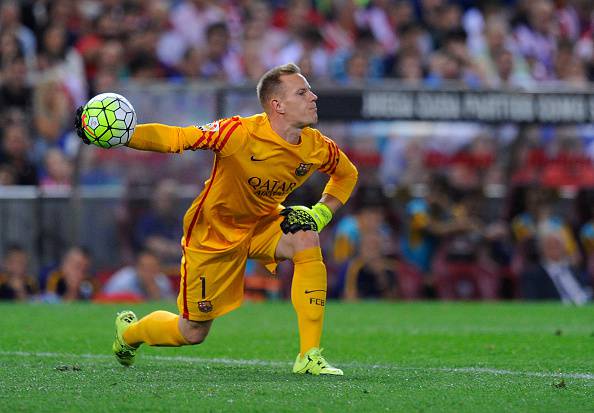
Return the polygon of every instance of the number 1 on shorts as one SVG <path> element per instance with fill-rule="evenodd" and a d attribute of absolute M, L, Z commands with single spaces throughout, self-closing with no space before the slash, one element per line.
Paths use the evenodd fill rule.
<path fill-rule="evenodd" d="M 206 281 L 205 277 L 200 277 L 202 290 L 202 298 L 203 300 L 207 297 L 205 297 Z"/>

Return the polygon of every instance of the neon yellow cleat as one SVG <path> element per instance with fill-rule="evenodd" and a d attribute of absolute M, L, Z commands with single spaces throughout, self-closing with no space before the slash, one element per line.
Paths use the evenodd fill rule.
<path fill-rule="evenodd" d="M 115 321 L 116 332 L 114 341 L 112 347 L 115 356 L 119 363 L 125 366 L 130 366 L 134 363 L 134 359 L 136 354 L 136 348 L 129 345 L 124 341 L 123 336 L 124 333 L 130 325 L 138 320 L 134 312 L 127 310 L 117 313 Z"/>
<path fill-rule="evenodd" d="M 330 365 L 321 354 L 324 349 L 312 348 L 302 357 L 298 354 L 293 367 L 293 373 L 300 374 L 325 375 L 343 375 L 343 371 Z"/>

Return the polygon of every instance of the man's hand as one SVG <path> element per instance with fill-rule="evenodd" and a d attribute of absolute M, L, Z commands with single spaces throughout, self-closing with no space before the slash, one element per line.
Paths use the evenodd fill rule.
<path fill-rule="evenodd" d="M 301 230 L 305 231 L 309 230 L 319 232 L 329 223 L 332 218 L 333 214 L 329 207 L 322 203 L 318 203 L 311 208 L 303 206 L 296 206 L 288 207 L 281 211 L 280 215 L 284 216 L 284 220 L 280 224 L 283 233 L 295 233 Z"/>
<path fill-rule="evenodd" d="M 79 106 L 76 111 L 74 122 L 75 129 L 77 134 L 86 145 L 90 144 L 91 142 L 85 134 L 83 128 L 82 120 L 83 106 Z"/>

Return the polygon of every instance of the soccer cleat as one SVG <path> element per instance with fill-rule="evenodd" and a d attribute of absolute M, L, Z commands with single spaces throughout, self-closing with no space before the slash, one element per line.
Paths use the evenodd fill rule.
<path fill-rule="evenodd" d="M 136 348 L 129 345 L 124 341 L 123 335 L 124 333 L 130 325 L 138 320 L 134 312 L 128 310 L 117 313 L 115 321 L 116 332 L 112 348 L 115 356 L 119 363 L 125 366 L 130 366 L 134 363 L 134 359 L 136 354 Z"/>
<path fill-rule="evenodd" d="M 293 367 L 293 373 L 300 374 L 325 375 L 343 375 L 343 371 L 330 365 L 321 354 L 324 349 L 312 348 L 302 357 L 298 354 Z"/>

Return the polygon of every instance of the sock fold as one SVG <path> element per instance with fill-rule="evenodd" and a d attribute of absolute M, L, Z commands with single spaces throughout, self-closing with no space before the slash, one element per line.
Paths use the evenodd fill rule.
<path fill-rule="evenodd" d="M 159 346 L 176 347 L 189 344 L 179 330 L 179 316 L 169 312 L 160 310 L 149 314 L 130 326 L 123 334 L 124 341 L 135 348 L 144 343 L 153 346 Z"/>

